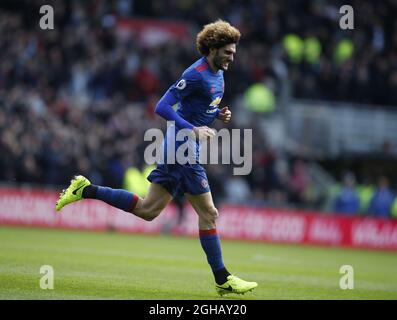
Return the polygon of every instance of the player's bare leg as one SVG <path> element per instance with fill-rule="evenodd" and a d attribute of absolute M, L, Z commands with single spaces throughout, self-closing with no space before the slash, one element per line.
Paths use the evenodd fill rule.
<path fill-rule="evenodd" d="M 147 196 L 144 198 L 139 198 L 135 207 L 132 213 L 137 216 L 145 220 L 150 221 L 157 217 L 172 199 L 172 197 L 165 188 L 160 185 L 155 183 L 151 183 L 149 189 Z"/>
<path fill-rule="evenodd" d="M 216 229 L 216 221 L 218 217 L 218 211 L 214 205 L 211 193 L 209 192 L 199 195 L 192 195 L 186 194 L 189 201 L 199 216 L 199 233 L 201 245 L 207 256 L 207 260 L 211 267 L 215 278 L 217 292 L 221 295 L 233 293 L 243 294 L 254 289 L 257 286 L 257 282 L 248 282 L 230 274 L 225 267 L 223 263 L 221 250 L 220 239 Z"/>
<path fill-rule="evenodd" d="M 187 199 L 195 210 L 199 217 L 199 230 L 208 230 L 216 228 L 216 221 L 218 217 L 218 211 L 214 205 L 211 192 L 208 192 L 203 194 L 198 195 L 194 195 L 186 194 Z"/>

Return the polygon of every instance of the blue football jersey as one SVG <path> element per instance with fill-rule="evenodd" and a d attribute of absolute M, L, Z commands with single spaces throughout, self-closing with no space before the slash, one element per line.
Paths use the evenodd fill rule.
<path fill-rule="evenodd" d="M 168 90 L 178 101 L 177 112 L 181 117 L 196 127 L 203 126 L 210 126 L 216 118 L 218 109 L 224 93 L 224 86 L 223 69 L 216 72 L 212 70 L 205 57 L 202 57 L 185 70 L 182 75 Z M 164 147 L 166 147 L 170 140 L 175 138 L 169 129 Z M 200 144 L 196 142 L 194 147 L 196 160 L 198 160 Z M 175 141 L 175 149 L 184 142 Z M 178 132 L 179 128 L 173 128 L 172 132 Z"/>
<path fill-rule="evenodd" d="M 223 96 L 224 90 L 224 86 L 223 69 L 217 72 L 213 72 L 204 56 L 186 69 L 179 80 L 168 89 L 179 101 L 177 112 L 181 117 L 195 126 L 210 126 L 215 119 L 217 110 Z"/>

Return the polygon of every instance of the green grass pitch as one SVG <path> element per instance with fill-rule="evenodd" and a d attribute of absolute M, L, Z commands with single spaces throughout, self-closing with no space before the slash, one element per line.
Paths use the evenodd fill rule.
<path fill-rule="evenodd" d="M 220 298 L 215 292 L 212 275 L 203 252 L 197 239 L 183 237 L 139 235 L 6 227 L 0 226 L 0 299 L 177 299 L 181 300 L 220 299 L 387 299 L 397 299 L 397 254 L 392 252 L 380 252 L 359 250 L 231 241 L 223 240 L 223 258 L 229 270 L 247 280 L 258 282 L 259 286 L 253 292 L 242 296 L 230 295 Z M 339 286 L 341 275 L 338 271 L 342 265 L 351 265 L 354 269 L 354 290 L 342 290 Z M 44 290 L 39 287 L 41 265 L 51 265 L 54 270 L 54 290 Z"/>

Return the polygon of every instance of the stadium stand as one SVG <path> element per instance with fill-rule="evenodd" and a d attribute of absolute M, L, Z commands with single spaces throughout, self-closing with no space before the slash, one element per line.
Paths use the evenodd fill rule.
<path fill-rule="evenodd" d="M 234 64 L 226 75 L 226 89 L 223 104 L 230 104 L 238 117 L 233 126 L 253 128 L 255 134 L 252 175 L 234 178 L 227 166 L 208 166 L 207 171 L 217 201 L 237 201 L 248 204 L 322 209 L 384 216 L 396 216 L 396 171 L 391 170 L 387 191 L 387 204 L 374 205 L 385 180 L 379 170 L 370 171 L 372 187 L 365 189 L 366 177 L 357 172 L 357 196 L 361 203 L 354 210 L 333 206 L 333 200 L 346 198 L 346 188 L 339 189 L 334 185 L 342 179 L 341 172 L 355 169 L 343 167 L 340 171 L 328 170 L 335 180 L 321 189 L 312 174 L 319 162 L 327 163 L 327 154 L 320 158 L 303 152 L 304 143 L 297 148 L 288 148 L 286 142 L 276 146 L 263 128 L 273 123 L 273 115 L 288 124 L 282 113 L 289 110 L 283 103 L 297 99 L 316 100 L 333 107 L 349 103 L 350 119 L 360 112 L 361 104 L 366 104 L 366 108 L 386 115 L 395 113 L 397 104 L 397 24 L 394 18 L 397 14 L 395 1 L 242 1 L 215 0 L 199 10 L 200 1 L 132 1 L 128 0 L 44 1 L 54 7 L 56 24 L 54 30 L 41 30 L 38 25 L 39 16 L 31 16 L 45 2 L 36 0 L 27 2 L 15 1 L 0 1 L 0 180 L 9 183 L 60 186 L 78 171 L 96 183 L 122 188 L 129 168 L 141 168 L 146 145 L 142 134 L 149 128 L 164 128 L 165 123 L 152 112 L 160 96 L 179 76 L 183 69 L 198 57 L 192 37 L 202 25 L 218 18 L 226 19 L 239 28 L 243 35 Z M 338 27 L 339 7 L 347 2 L 356 8 L 355 30 L 342 30 Z M 365 146 L 366 155 L 360 155 L 364 162 L 368 154 L 379 153 L 395 162 L 395 146 L 386 139 L 381 150 Z M 269 104 L 244 105 L 244 97 L 251 96 L 256 83 L 262 89 L 259 93 L 271 100 Z M 142 24 L 148 26 L 164 26 L 164 30 L 178 30 L 161 37 L 139 31 Z M 230 196 L 238 193 L 245 195 L 239 198 Z M 181 32 L 182 37 L 175 36 L 174 32 Z M 383 181 L 374 186 L 378 178 Z"/>

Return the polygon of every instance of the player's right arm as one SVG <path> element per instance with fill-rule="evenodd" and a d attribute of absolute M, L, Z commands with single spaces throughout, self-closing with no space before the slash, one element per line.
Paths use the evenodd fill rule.
<path fill-rule="evenodd" d="M 177 127 L 181 129 L 192 129 L 195 127 L 191 123 L 182 118 L 178 113 L 174 111 L 173 107 L 179 100 L 173 93 L 168 90 L 159 101 L 155 108 L 155 112 L 166 120 L 169 121 L 174 121 Z"/>
<path fill-rule="evenodd" d="M 201 76 L 195 72 L 191 71 L 183 74 L 183 75 L 175 84 L 171 86 L 159 101 L 155 108 L 155 112 L 166 120 L 169 121 L 174 121 L 177 127 L 181 129 L 189 129 L 193 131 L 198 139 L 207 139 L 215 136 L 215 132 L 207 126 L 196 127 L 181 117 L 173 108 L 174 105 L 196 90 L 200 88 L 201 80 Z"/>

